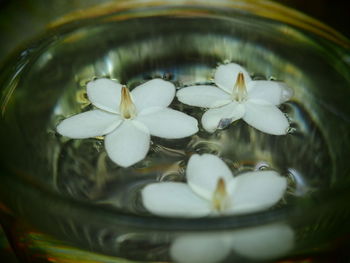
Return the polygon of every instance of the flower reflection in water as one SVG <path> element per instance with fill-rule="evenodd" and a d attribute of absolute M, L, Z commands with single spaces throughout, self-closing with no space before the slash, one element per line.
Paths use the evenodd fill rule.
<path fill-rule="evenodd" d="M 170 248 L 170 253 L 173 260 L 180 263 L 214 263 L 223 261 L 229 254 L 234 253 L 238 256 L 248 260 L 269 260 L 283 256 L 293 248 L 295 235 L 293 229 L 288 225 L 280 223 L 273 224 L 255 227 L 229 232 L 222 232 L 191 234 L 185 234 L 174 239 Z"/>

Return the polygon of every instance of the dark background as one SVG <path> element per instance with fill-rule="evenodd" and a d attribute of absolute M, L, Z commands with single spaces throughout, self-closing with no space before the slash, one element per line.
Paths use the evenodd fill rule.
<path fill-rule="evenodd" d="M 278 2 L 303 12 L 304 13 L 319 20 L 332 27 L 346 36 L 350 39 L 350 11 L 349 2 L 345 0 L 280 0 L 273 2 Z"/>

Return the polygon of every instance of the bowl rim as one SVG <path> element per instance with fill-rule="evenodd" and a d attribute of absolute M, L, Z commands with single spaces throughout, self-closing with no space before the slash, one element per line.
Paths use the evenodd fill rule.
<path fill-rule="evenodd" d="M 120 0 L 103 3 L 83 10 L 79 10 L 66 14 L 52 22 L 48 25 L 48 29 L 52 29 L 58 27 L 68 24 L 75 20 L 86 19 L 90 19 L 95 17 L 117 12 L 121 12 L 137 10 L 148 8 L 156 8 L 160 7 L 171 8 L 175 11 L 179 8 L 184 7 L 203 7 L 217 9 L 234 9 L 253 14 L 264 18 L 276 20 L 312 33 L 335 43 L 345 48 L 350 48 L 350 40 L 346 37 L 328 25 L 297 10 L 274 1 L 270 0 L 207 0 L 149 0 Z M 153 14 L 148 14 L 144 13 L 145 17 Z"/>

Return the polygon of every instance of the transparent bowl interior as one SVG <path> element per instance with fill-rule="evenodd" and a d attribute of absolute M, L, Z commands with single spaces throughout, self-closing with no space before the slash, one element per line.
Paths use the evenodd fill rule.
<path fill-rule="evenodd" d="M 164 5 L 127 8 L 90 18 L 78 19 L 49 30 L 11 62 L 2 73 L 1 80 L 3 84 L 1 131 L 1 147 L 4 175 L 4 190 L 7 186 L 16 187 L 14 192 L 3 190 L 3 196 L 18 214 L 52 232 L 86 247 L 89 242 L 78 233 L 74 238 L 60 230 L 52 230 L 52 223 L 66 229 L 72 223 L 77 229 L 89 226 L 92 240 L 90 246 L 95 250 L 133 258 L 125 249 L 113 250 L 112 237 L 138 232 L 177 231 L 195 231 L 233 229 L 272 222 L 288 222 L 299 235 L 303 245 L 312 245 L 316 238 L 327 240 L 331 235 L 305 230 L 315 217 L 326 222 L 330 217 L 340 221 L 346 218 L 334 212 L 342 209 L 349 184 L 349 105 L 350 89 L 349 52 L 343 47 L 313 33 L 256 13 L 238 9 L 211 5 L 187 5 L 171 6 Z M 291 131 L 285 136 L 270 136 L 250 127 L 240 120 L 223 130 L 210 134 L 200 128 L 199 133 L 189 138 L 173 140 L 152 137 L 151 150 L 145 159 L 129 168 L 121 168 L 107 157 L 101 137 L 74 141 L 56 133 L 56 125 L 66 117 L 92 108 L 86 98 L 86 83 L 95 78 L 106 77 L 117 80 L 132 89 L 147 80 L 158 77 L 171 81 L 179 88 L 195 84 L 212 84 L 213 73 L 218 65 L 230 62 L 238 63 L 246 68 L 254 79 L 276 80 L 284 82 L 295 91 L 293 98 L 279 107 L 291 121 Z M 282 201 L 270 210 L 259 213 L 240 216 L 186 220 L 154 217 L 142 206 L 140 191 L 147 184 L 157 181 L 185 181 L 186 164 L 193 153 L 212 153 L 220 156 L 235 173 L 268 167 L 277 171 L 288 179 L 288 189 Z M 170 106 L 200 119 L 205 110 L 184 105 L 175 99 Z M 146 242 L 161 243 L 170 238 L 162 234 L 156 242 L 148 235 L 135 237 L 142 245 Z M 110 234 L 102 245 L 97 242 L 101 229 L 108 229 Z M 325 223 L 325 233 L 334 233 L 334 225 Z M 140 252 L 141 259 L 150 246 Z M 161 252 L 151 259 L 163 258 Z"/>

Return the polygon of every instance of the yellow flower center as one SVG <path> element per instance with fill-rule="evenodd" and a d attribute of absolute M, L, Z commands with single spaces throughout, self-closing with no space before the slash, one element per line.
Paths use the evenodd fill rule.
<path fill-rule="evenodd" d="M 246 100 L 247 96 L 247 91 L 245 83 L 244 76 L 242 72 L 240 72 L 237 77 L 237 79 L 233 89 L 232 95 L 232 99 L 238 101 L 238 102 L 242 102 Z"/>
<path fill-rule="evenodd" d="M 131 96 L 129 90 L 124 86 L 123 85 L 121 92 L 121 100 L 119 109 L 121 114 L 124 119 L 131 119 L 136 116 L 136 108 L 131 98 Z"/>
<path fill-rule="evenodd" d="M 216 211 L 221 212 L 228 208 L 230 205 L 230 201 L 229 196 L 226 190 L 226 186 L 225 182 L 223 178 L 220 178 L 217 183 L 217 185 L 212 198 L 212 203 L 213 207 Z"/>

